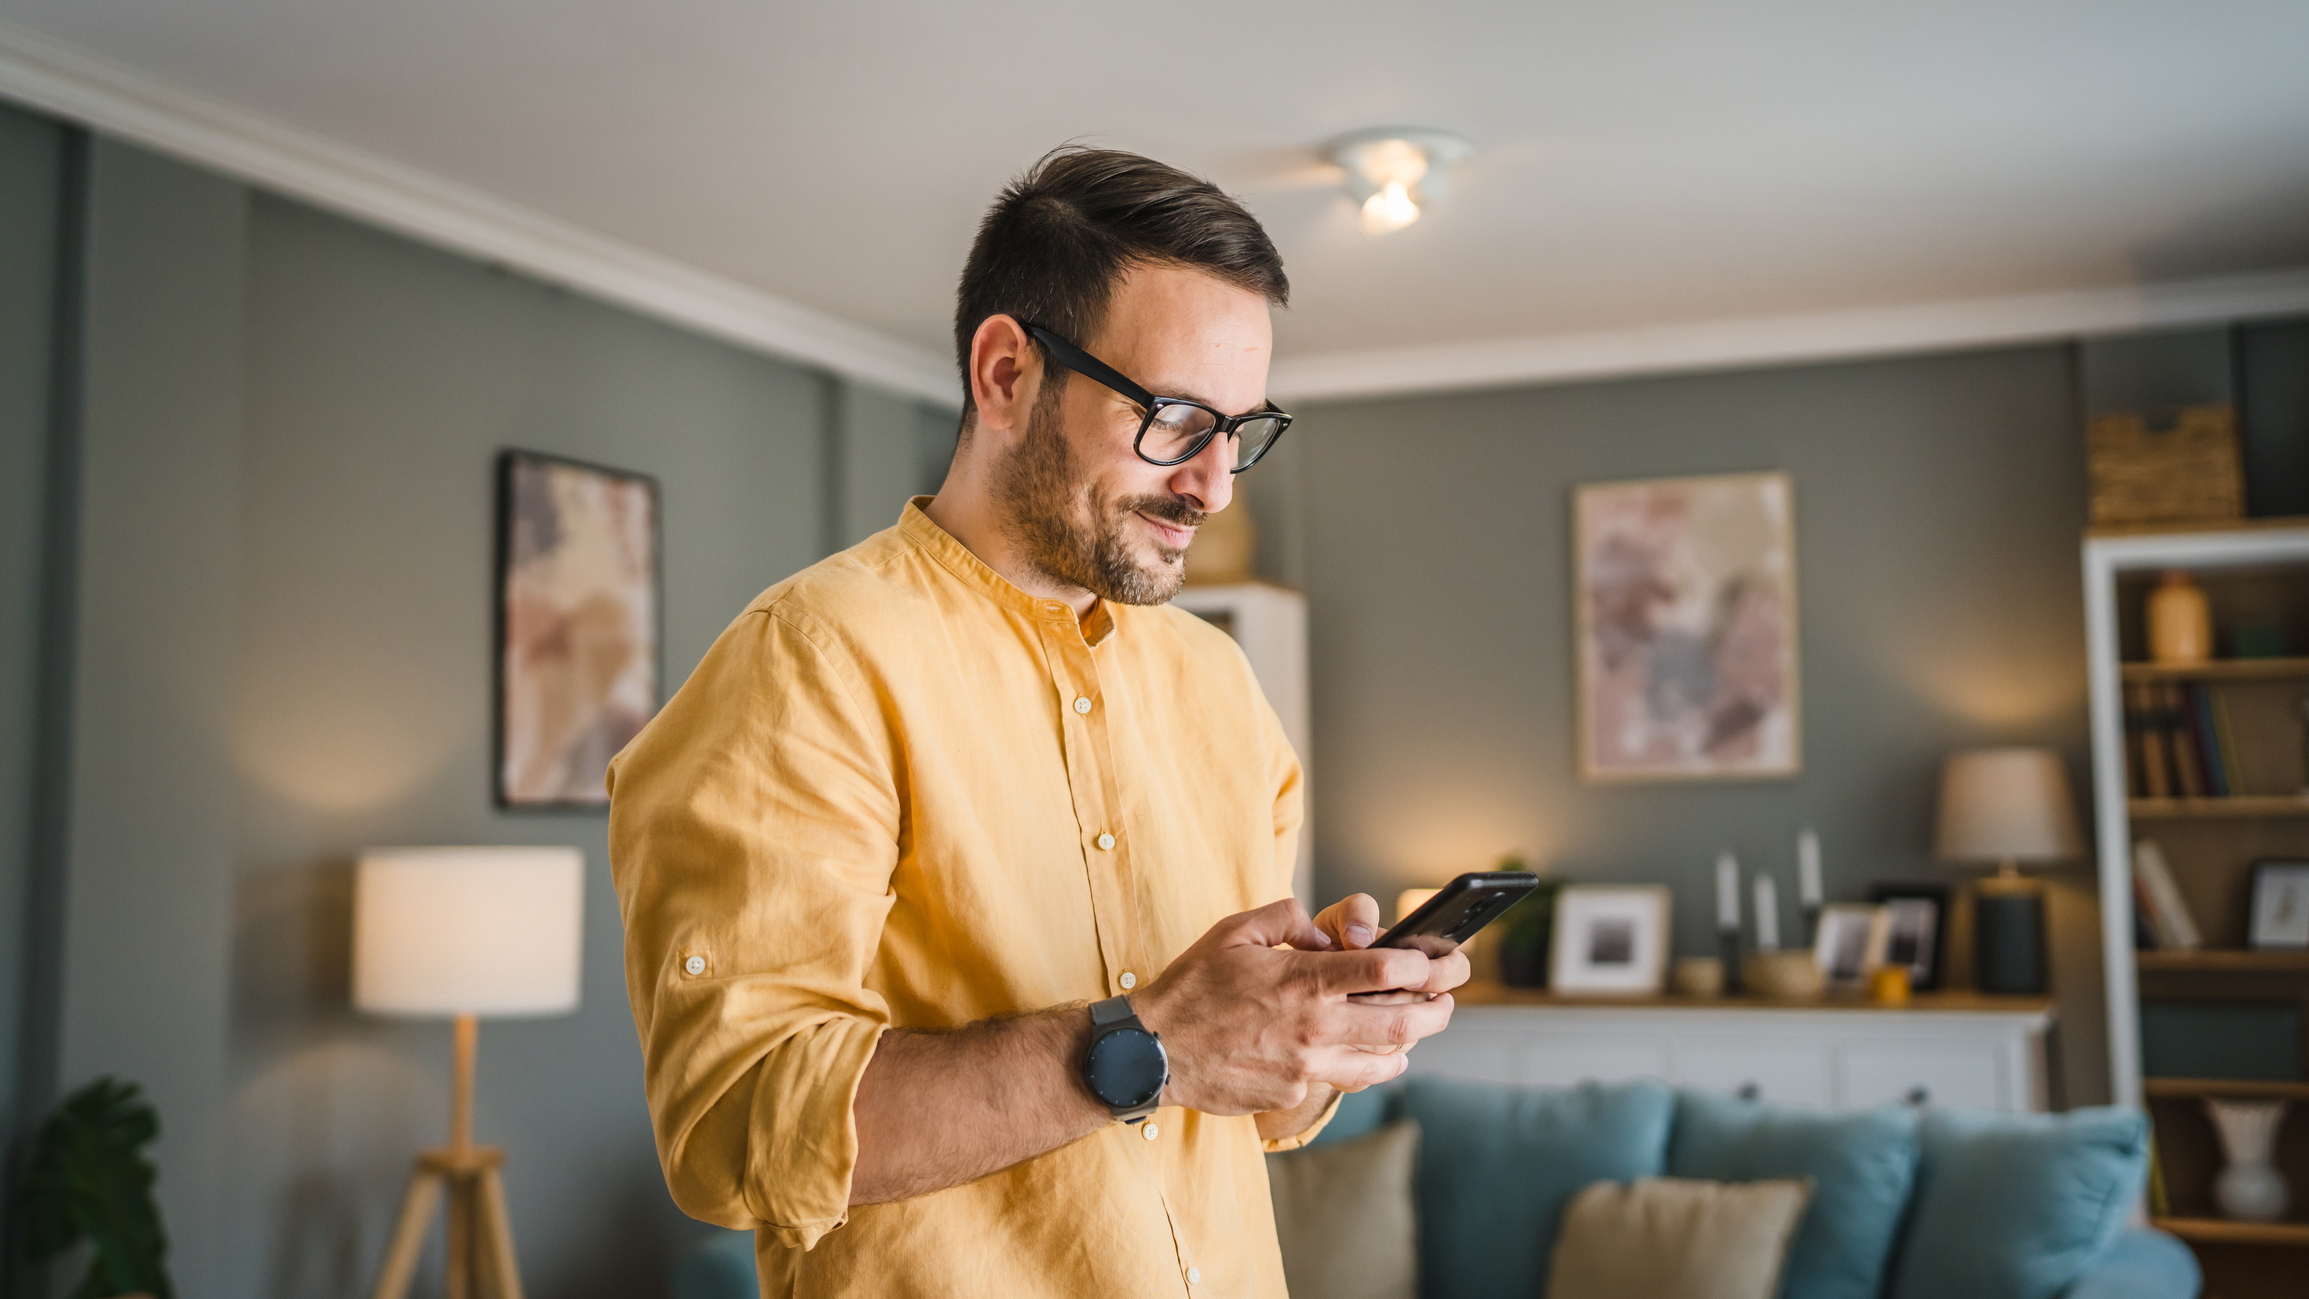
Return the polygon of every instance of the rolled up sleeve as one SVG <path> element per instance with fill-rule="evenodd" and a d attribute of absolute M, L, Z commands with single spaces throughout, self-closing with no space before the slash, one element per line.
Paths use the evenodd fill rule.
<path fill-rule="evenodd" d="M 745 613 L 719 639 L 689 681 L 610 767 L 610 852 L 625 931 L 626 976 L 643 1054 L 648 1105 L 669 1190 L 684 1212 L 728 1227 L 766 1227 L 788 1247 L 807 1249 L 846 1220 L 858 1145 L 852 1110 L 856 1088 L 890 1019 L 885 1002 L 864 984 L 890 909 L 902 814 L 890 732 L 860 701 L 872 693 L 812 624 L 769 607 Z"/>

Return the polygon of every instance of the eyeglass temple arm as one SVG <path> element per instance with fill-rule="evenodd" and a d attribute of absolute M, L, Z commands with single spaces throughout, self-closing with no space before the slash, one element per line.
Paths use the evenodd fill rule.
<path fill-rule="evenodd" d="M 1082 374 L 1129 398 L 1145 409 L 1152 411 L 1156 399 L 1152 393 L 1049 330 L 1034 324 L 1021 322 L 1029 334 L 1067 368 Z"/>

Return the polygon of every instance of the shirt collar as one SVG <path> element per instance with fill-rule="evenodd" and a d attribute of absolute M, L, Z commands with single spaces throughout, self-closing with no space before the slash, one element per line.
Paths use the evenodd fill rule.
<path fill-rule="evenodd" d="M 966 546 L 928 517 L 924 508 L 934 497 L 926 495 L 912 498 L 903 509 L 898 525 L 901 536 L 962 582 L 1004 608 L 1036 620 L 1076 626 L 1086 642 L 1096 648 L 1119 629 L 1111 602 L 1098 598 L 1089 613 L 1078 620 L 1072 607 L 1065 602 L 1029 595 L 996 572 Z"/>

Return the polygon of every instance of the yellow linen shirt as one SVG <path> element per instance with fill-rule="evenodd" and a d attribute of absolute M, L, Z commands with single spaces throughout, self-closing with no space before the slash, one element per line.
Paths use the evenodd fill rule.
<path fill-rule="evenodd" d="M 1262 1154 L 1311 1137 L 1262 1144 L 1253 1119 L 1162 1108 L 1143 1128 L 1118 1125 L 976 1182 L 894 1203 L 850 1208 L 856 1085 L 885 1027 L 940 1028 L 1115 995 L 1146 982 L 1220 918 L 1287 896 L 1301 814 L 1300 767 L 1243 656 L 1228 636 L 1182 610 L 1097 604 L 1087 618 L 1010 585 L 921 512 L 918 498 L 894 527 L 767 590 L 727 629 L 661 713 L 611 764 L 610 850 L 626 935 L 626 969 L 661 1162 L 675 1201 L 694 1217 L 753 1230 L 764 1295 L 1285 1296 Z"/>

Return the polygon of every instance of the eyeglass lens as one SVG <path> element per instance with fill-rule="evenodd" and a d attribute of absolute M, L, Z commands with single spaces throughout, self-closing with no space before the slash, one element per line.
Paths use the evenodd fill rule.
<path fill-rule="evenodd" d="M 1161 463 L 1175 463 L 1201 451 L 1213 432 L 1218 418 L 1208 409 L 1176 402 L 1160 405 L 1148 421 L 1138 445 L 1143 457 Z M 1255 417 L 1245 420 L 1231 433 L 1231 468 L 1240 469 L 1256 461 L 1286 424 L 1281 417 Z"/>

